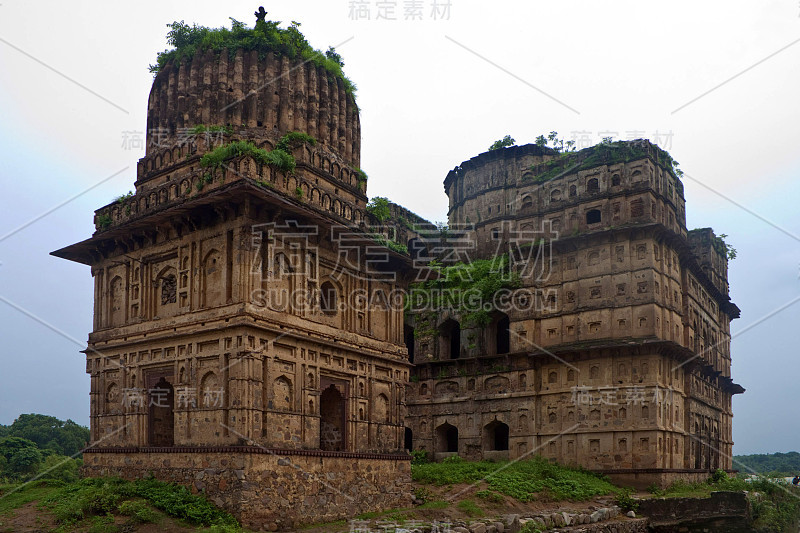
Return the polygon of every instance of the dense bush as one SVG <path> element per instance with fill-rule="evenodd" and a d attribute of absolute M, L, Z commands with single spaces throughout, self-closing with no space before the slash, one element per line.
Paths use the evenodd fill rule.
<path fill-rule="evenodd" d="M 477 259 L 467 263 L 458 263 L 444 267 L 432 262 L 429 266 L 438 272 L 438 277 L 422 282 L 411 283 L 409 296 L 406 300 L 406 305 L 422 309 L 444 311 L 449 306 L 458 306 L 452 311 L 462 316 L 462 325 L 485 327 L 491 322 L 494 296 L 502 289 L 518 287 L 520 282 L 519 274 L 511 269 L 509 255 L 505 254 L 491 259 Z M 432 317 L 418 319 L 415 336 L 435 335 L 435 329 L 424 329 Z M 441 231 L 446 233 L 446 228 Z"/>
<path fill-rule="evenodd" d="M 58 523 L 74 523 L 92 515 L 103 515 L 108 513 L 119 512 L 130 515 L 141 521 L 152 521 L 157 518 L 155 514 L 146 512 L 142 504 L 135 501 L 145 502 L 173 517 L 186 520 L 196 524 L 208 526 L 215 524 L 236 527 L 238 523 L 230 514 L 216 507 L 202 496 L 194 495 L 185 487 L 150 479 L 139 480 L 130 482 L 117 478 L 89 478 L 64 486 L 43 500 L 43 505 L 51 510 Z"/>
<path fill-rule="evenodd" d="M 37 475 L 42 479 L 58 480 L 66 483 L 70 483 L 78 480 L 80 476 L 79 471 L 82 464 L 82 460 L 58 455 L 49 455 L 42 464 Z"/>

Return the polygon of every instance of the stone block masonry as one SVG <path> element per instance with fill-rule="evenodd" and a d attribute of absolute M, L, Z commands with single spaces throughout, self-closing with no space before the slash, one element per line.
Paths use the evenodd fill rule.
<path fill-rule="evenodd" d="M 159 479 L 189 486 L 194 493 L 203 492 L 216 504 L 235 514 L 246 528 L 276 530 L 292 529 L 302 524 L 333 521 L 372 511 L 411 506 L 410 463 L 406 455 L 374 454 L 301 450 L 271 450 L 255 447 L 213 447 L 193 448 L 174 447 L 170 448 L 134 448 L 92 449 L 84 454 L 84 476 L 117 476 L 127 479 L 135 479 L 153 475 Z"/>

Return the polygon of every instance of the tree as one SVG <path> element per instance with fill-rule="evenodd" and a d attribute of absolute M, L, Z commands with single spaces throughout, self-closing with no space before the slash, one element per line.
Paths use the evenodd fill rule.
<path fill-rule="evenodd" d="M 507 135 L 501 139 L 496 141 L 490 146 L 488 150 L 491 151 L 515 145 L 516 141 L 509 135 Z"/>
<path fill-rule="evenodd" d="M 366 210 L 375 217 L 378 221 L 382 223 L 391 216 L 391 213 L 388 199 L 384 197 L 373 197 L 366 206 Z"/>
<path fill-rule="evenodd" d="M 341 56 L 335 49 L 332 45 L 325 53 L 326 57 L 331 60 L 338 64 L 340 67 L 344 67 L 344 62 Z"/>
<path fill-rule="evenodd" d="M 4 458 L 6 465 L 6 471 L 12 474 L 28 474 L 35 473 L 43 459 L 42 454 L 35 443 L 27 439 L 16 437 L 7 437 L 0 440 L 0 455 Z"/>

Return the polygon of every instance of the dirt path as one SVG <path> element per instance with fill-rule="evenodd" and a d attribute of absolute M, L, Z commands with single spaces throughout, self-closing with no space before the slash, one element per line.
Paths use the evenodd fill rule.
<path fill-rule="evenodd" d="M 0 516 L 0 532 L 4 533 L 8 532 L 43 533 L 48 532 L 56 527 L 56 522 L 49 514 L 38 509 L 38 501 L 32 501 L 6 514 Z"/>

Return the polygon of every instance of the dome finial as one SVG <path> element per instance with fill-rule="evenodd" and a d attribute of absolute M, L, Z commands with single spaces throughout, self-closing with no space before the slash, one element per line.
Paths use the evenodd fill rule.
<path fill-rule="evenodd" d="M 258 7 L 258 11 L 254 12 L 254 16 L 255 15 L 257 19 L 257 23 L 260 22 L 265 22 L 265 18 L 267 14 L 263 6 Z"/>

